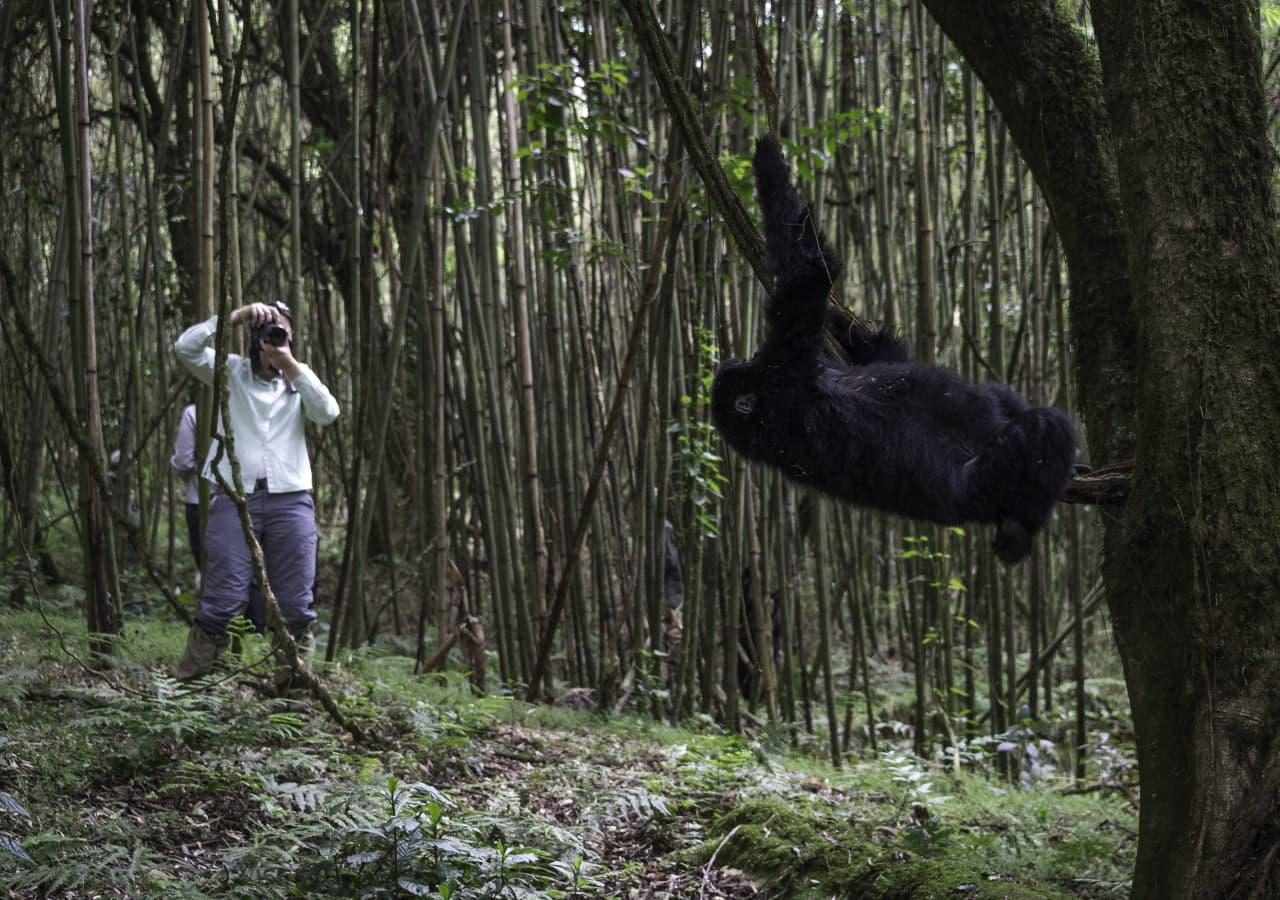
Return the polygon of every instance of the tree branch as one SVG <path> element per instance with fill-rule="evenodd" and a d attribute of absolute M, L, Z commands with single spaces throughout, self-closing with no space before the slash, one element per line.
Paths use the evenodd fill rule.
<path fill-rule="evenodd" d="M 357 743 L 364 743 L 365 739 L 362 729 L 349 717 L 344 714 L 324 684 L 304 662 L 298 644 L 285 621 L 267 574 L 263 551 L 254 530 L 243 485 L 239 460 L 236 456 L 233 431 L 228 428 L 218 436 L 219 442 L 210 468 L 223 492 L 235 505 L 269 623 L 273 630 L 273 647 L 290 668 L 292 676 L 302 682 L 335 722 L 350 734 Z M 222 423 L 230 423 L 229 394 L 226 387 L 227 371 L 226 337 L 230 327 L 227 293 L 221 297 L 215 343 L 215 358 L 214 401 Z M 218 465 L 225 452 L 230 463 L 232 479 L 228 483 Z"/>
<path fill-rule="evenodd" d="M 671 49 L 648 0 L 621 0 L 635 27 L 641 46 L 656 78 L 675 125 L 689 151 L 690 158 L 705 186 L 712 205 L 718 210 L 735 245 L 752 267 L 761 284 L 768 288 L 774 283 L 767 269 L 765 246 L 758 230 L 728 181 L 723 169 L 716 160 L 705 138 L 706 128 L 694 111 L 690 97 L 677 71 Z"/>
<path fill-rule="evenodd" d="M 1108 505 L 1122 505 L 1127 499 L 1132 483 L 1135 462 L 1131 460 L 1102 467 L 1076 477 L 1069 483 L 1062 498 L 1062 502 L 1081 504 Z"/>

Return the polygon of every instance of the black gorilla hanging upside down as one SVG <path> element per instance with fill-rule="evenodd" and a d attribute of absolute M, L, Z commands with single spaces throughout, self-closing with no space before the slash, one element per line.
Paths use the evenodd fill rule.
<path fill-rule="evenodd" d="M 996 382 L 975 385 L 940 367 L 909 361 L 905 346 L 890 334 L 866 328 L 827 303 L 829 289 L 840 273 L 841 261 L 828 247 L 794 186 L 776 139 L 769 135 L 758 142 L 754 163 L 759 199 L 764 215 L 769 264 L 776 281 L 766 306 L 766 337 L 751 360 L 726 359 L 717 370 L 712 392 L 712 418 L 728 445 L 748 458 L 774 466 L 795 481 L 847 501 L 896 514 L 945 524 L 996 523 L 995 552 L 1007 564 L 1022 560 L 1072 475 L 1077 446 L 1072 423 L 1059 409 L 1030 406 L 1011 388 Z M 823 337 L 829 334 L 841 348 L 839 356 L 823 349 Z"/>

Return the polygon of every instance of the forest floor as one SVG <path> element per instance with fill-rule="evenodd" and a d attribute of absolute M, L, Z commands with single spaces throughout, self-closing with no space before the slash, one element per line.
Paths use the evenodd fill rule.
<path fill-rule="evenodd" d="M 190 687 L 166 675 L 179 652 L 184 629 L 154 616 L 132 619 L 109 667 L 91 672 L 73 598 L 51 596 L 41 610 L 0 608 L 0 893 L 17 897 L 248 897 L 329 896 L 737 898 L 742 897 L 1105 897 L 1126 895 L 1137 819 L 1130 796 L 1116 784 L 1075 784 L 1050 775 L 1018 788 L 982 773 L 971 758 L 923 762 L 898 748 L 861 752 L 839 770 L 794 747 L 789 734 L 726 735 L 708 721 L 677 729 L 645 718 L 524 704 L 508 696 L 473 697 L 462 675 L 413 677 L 410 659 L 374 650 L 347 656 L 326 675 L 345 713 L 361 724 L 367 739 L 357 744 L 313 703 L 267 697 L 270 664 L 261 638 L 247 637 L 240 671 Z"/>

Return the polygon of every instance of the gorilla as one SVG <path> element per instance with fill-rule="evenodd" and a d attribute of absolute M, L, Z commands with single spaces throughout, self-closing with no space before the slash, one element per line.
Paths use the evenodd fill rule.
<path fill-rule="evenodd" d="M 765 339 L 750 360 L 725 359 L 717 369 L 712 390 L 712 421 L 728 445 L 746 458 L 775 467 L 791 480 L 854 504 L 940 524 L 995 523 L 994 551 L 1005 564 L 1022 561 L 1072 475 L 1076 453 L 1076 434 L 1068 417 L 1055 407 L 1031 407 L 1012 389 L 995 381 L 974 385 L 941 367 L 911 361 L 904 344 L 893 335 L 858 322 L 827 302 L 829 293 L 842 264 L 816 226 L 810 210 L 793 185 L 778 141 L 771 135 L 758 140 L 754 160 L 757 193 L 764 218 L 769 268 L 776 281 L 766 304 Z"/>

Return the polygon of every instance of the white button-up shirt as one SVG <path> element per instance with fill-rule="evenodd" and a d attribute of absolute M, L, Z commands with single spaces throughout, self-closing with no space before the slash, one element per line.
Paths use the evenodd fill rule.
<path fill-rule="evenodd" d="M 334 422 L 341 409 L 332 394 L 309 367 L 299 362 L 300 373 L 290 386 L 282 376 L 268 381 L 254 375 L 250 359 L 237 354 L 227 354 L 228 406 L 236 454 L 248 489 L 255 480 L 266 477 L 271 494 L 312 489 L 312 473 L 306 442 L 304 417 L 322 426 Z M 173 345 L 178 359 L 197 380 L 210 385 L 214 382 L 215 350 L 211 345 L 216 332 L 217 315 L 184 331 Z M 212 467 L 220 441 L 212 440 L 201 475 L 216 482 Z M 230 460 L 225 452 L 218 468 L 227 482 L 231 484 Z M 216 432 L 224 432 L 221 422 Z"/>

